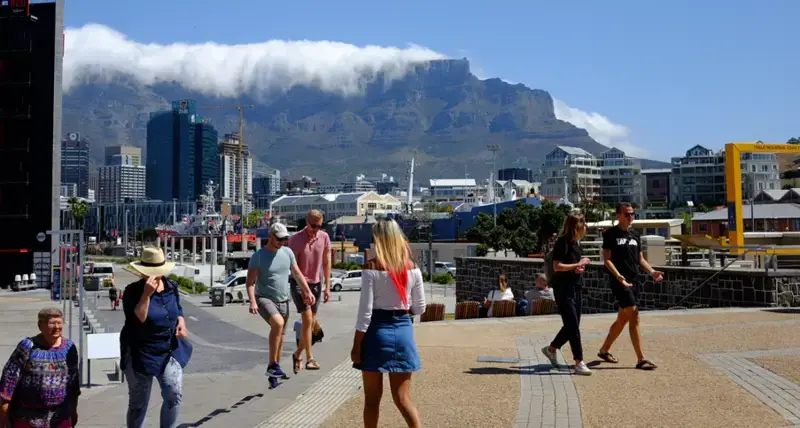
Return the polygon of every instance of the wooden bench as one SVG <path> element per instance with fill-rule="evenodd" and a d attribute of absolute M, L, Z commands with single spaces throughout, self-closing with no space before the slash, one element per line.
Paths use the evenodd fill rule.
<path fill-rule="evenodd" d="M 461 302 L 456 305 L 455 319 L 467 319 L 478 318 L 479 312 L 480 303 L 473 301 L 469 301 L 467 302 Z"/>
<path fill-rule="evenodd" d="M 555 308 L 554 301 L 549 299 L 533 299 L 531 308 L 530 315 L 550 315 L 555 313 Z"/>
<path fill-rule="evenodd" d="M 426 310 L 420 317 L 420 322 L 443 321 L 445 314 L 445 305 L 441 303 L 431 303 L 426 306 Z"/>
<path fill-rule="evenodd" d="M 492 313 L 492 317 L 513 317 L 516 312 L 516 302 L 513 300 L 503 300 L 501 301 L 493 301 L 491 309 Z"/>

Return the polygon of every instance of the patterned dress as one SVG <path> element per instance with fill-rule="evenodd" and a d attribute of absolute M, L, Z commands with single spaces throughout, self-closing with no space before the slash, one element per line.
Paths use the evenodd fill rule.
<path fill-rule="evenodd" d="M 0 383 L 0 398 L 10 403 L 10 417 L 13 426 L 29 426 L 33 428 L 71 427 L 72 407 L 77 404 L 77 399 L 80 394 L 80 383 L 78 369 L 78 355 L 76 347 L 70 339 L 62 338 L 61 346 L 48 348 L 35 338 L 25 338 L 20 342 L 4 367 Z"/>

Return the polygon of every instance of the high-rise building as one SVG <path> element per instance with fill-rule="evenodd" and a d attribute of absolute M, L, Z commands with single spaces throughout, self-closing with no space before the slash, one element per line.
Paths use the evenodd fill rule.
<path fill-rule="evenodd" d="M 540 189 L 542 195 L 549 199 L 565 199 L 572 203 L 579 203 L 585 201 L 596 201 L 600 199 L 601 168 L 602 161 L 583 149 L 566 146 L 558 146 L 546 155 L 546 159 L 542 172 L 542 183 Z"/>
<path fill-rule="evenodd" d="M 61 144 L 61 185 L 75 184 L 77 191 L 77 197 L 88 198 L 89 182 L 89 142 L 78 133 L 71 132 L 66 135 Z"/>
<path fill-rule="evenodd" d="M 15 274 L 36 272 L 38 285 L 44 286 L 50 282 L 51 263 L 50 252 L 56 250 L 58 241 L 45 234 L 46 230 L 58 230 L 60 217 L 61 147 L 61 76 L 63 53 L 63 0 L 53 2 L 32 4 L 25 1 L 0 2 L 0 216 L 4 230 L 0 245 L 0 282 L 5 284 L 12 281 Z"/>
<path fill-rule="evenodd" d="M 182 201 L 196 201 L 209 181 L 217 181 L 219 177 L 219 159 L 217 143 L 217 130 L 210 124 L 206 123 L 196 112 L 195 102 L 191 100 L 181 100 L 172 102 L 172 109 L 151 113 L 147 126 L 146 193 L 148 198 L 168 201 L 174 199 Z"/>
<path fill-rule="evenodd" d="M 129 155 L 133 166 L 142 166 L 142 149 L 138 147 L 132 146 L 126 146 L 109 146 L 105 148 L 105 165 L 113 165 L 113 156 L 118 155 Z"/>
<path fill-rule="evenodd" d="M 643 187 L 640 160 L 629 157 L 621 150 L 614 147 L 601 154 L 602 166 L 600 172 L 601 176 L 600 201 L 613 207 L 620 203 L 629 203 L 639 208 L 643 208 Z"/>
<path fill-rule="evenodd" d="M 280 170 L 275 170 L 266 176 L 256 177 L 253 180 L 253 193 L 254 209 L 264 209 L 268 208 L 271 201 L 277 198 L 282 189 Z"/>
<path fill-rule="evenodd" d="M 125 202 L 132 200 L 140 200 L 145 199 L 146 171 L 146 167 L 134 164 L 135 160 L 132 155 L 121 155 L 117 154 L 112 156 L 108 164 L 99 168 L 99 181 L 98 202 L 103 203 Z"/>
<path fill-rule="evenodd" d="M 532 170 L 528 168 L 505 168 L 499 170 L 498 173 L 497 180 L 503 181 L 518 180 L 523 180 L 532 183 L 534 182 L 534 174 Z"/>
<path fill-rule="evenodd" d="M 248 212 L 252 211 L 253 190 L 252 169 L 252 159 L 246 145 L 242 149 L 242 163 L 244 167 L 242 178 L 242 167 L 239 162 L 239 145 L 240 141 L 238 133 L 225 134 L 225 140 L 219 144 L 220 174 L 218 179 L 220 187 L 220 197 L 222 201 L 234 204 L 244 203 L 245 207 L 244 212 Z M 244 193 L 239 187 L 244 184 Z"/>

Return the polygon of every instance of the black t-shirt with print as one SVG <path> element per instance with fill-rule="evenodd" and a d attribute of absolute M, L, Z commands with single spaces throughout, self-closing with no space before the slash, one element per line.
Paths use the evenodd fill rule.
<path fill-rule="evenodd" d="M 560 236 L 556 241 L 553 248 L 553 262 L 558 261 L 564 264 L 574 264 L 579 262 L 582 256 L 582 250 L 580 244 L 575 241 L 570 242 L 566 237 Z M 571 286 L 580 288 L 582 284 L 582 275 L 578 274 L 573 270 L 571 271 L 553 272 L 553 287 Z"/>
<path fill-rule="evenodd" d="M 603 242 L 602 249 L 611 251 L 611 256 L 610 260 L 614 265 L 619 273 L 630 283 L 638 282 L 639 272 L 639 265 L 641 249 L 641 240 L 638 233 L 629 228 L 626 232 L 617 226 L 615 226 L 606 230 L 603 234 Z M 612 275 L 612 280 L 617 280 Z"/>

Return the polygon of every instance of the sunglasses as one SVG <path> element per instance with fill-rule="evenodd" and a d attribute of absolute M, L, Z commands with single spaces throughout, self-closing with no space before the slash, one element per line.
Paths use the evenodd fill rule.
<path fill-rule="evenodd" d="M 631 212 L 632 213 L 625 213 L 623 214 L 625 217 L 632 218 L 635 216 L 635 213 Z"/>
<path fill-rule="evenodd" d="M 283 238 L 275 238 L 280 242 L 287 242 L 289 238 L 287 237 Z"/>
<path fill-rule="evenodd" d="M 309 227 L 313 229 L 321 229 L 322 227 L 322 225 L 320 224 L 308 224 Z"/>

